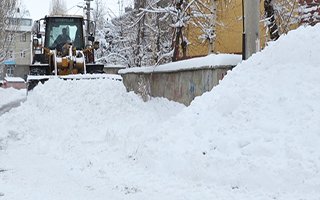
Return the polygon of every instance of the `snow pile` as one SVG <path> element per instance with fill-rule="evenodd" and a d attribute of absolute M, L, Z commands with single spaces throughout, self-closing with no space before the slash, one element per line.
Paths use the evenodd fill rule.
<path fill-rule="evenodd" d="M 320 194 L 320 86 L 320 61 L 317 54 L 320 48 L 320 30 L 320 26 L 299 29 L 271 44 L 265 50 L 239 65 L 213 90 L 195 99 L 189 107 L 162 99 L 154 99 L 144 104 L 134 93 L 127 93 L 121 82 L 108 80 L 91 80 L 71 81 L 51 80 L 34 90 L 23 105 L 2 116 L 0 123 L 0 198 L 13 200 L 24 199 L 78 199 L 109 199 L 192 200 L 197 199 L 242 200 L 273 199 L 284 200 L 319 200 Z"/>
<path fill-rule="evenodd" d="M 132 93 L 127 93 L 122 82 L 106 79 L 92 80 L 65 81 L 58 79 L 51 79 L 43 85 L 38 86 L 28 94 L 28 99 L 21 106 L 2 116 L 0 122 L 0 176 L 0 192 L 9 200 L 20 199 L 105 199 L 106 195 L 120 199 L 128 193 L 134 193 L 140 190 L 134 181 L 138 180 L 146 181 L 146 177 L 153 175 L 139 168 L 134 170 L 134 155 L 141 143 L 136 142 L 143 140 L 144 134 L 155 131 L 156 126 L 182 110 L 186 106 L 163 99 L 154 99 L 150 102 L 144 103 L 141 98 Z"/>
<path fill-rule="evenodd" d="M 91 80 L 64 81 L 58 78 L 50 80 L 44 85 L 39 85 L 34 90 L 29 92 L 27 101 L 20 107 L 3 117 L 4 120 L 11 119 L 20 122 L 27 112 L 28 116 L 23 122 L 27 123 L 22 125 L 23 131 L 23 137 L 32 135 L 36 137 L 45 133 L 52 134 L 55 138 L 57 133 L 69 135 L 73 132 L 79 135 L 83 134 L 84 136 L 98 141 L 99 136 L 104 137 L 106 133 L 106 129 L 112 129 L 119 130 L 119 123 L 124 123 L 120 130 L 127 131 L 132 130 L 132 128 L 145 129 L 146 124 L 158 123 L 168 118 L 168 116 L 175 114 L 178 110 L 185 107 L 177 103 L 170 102 L 165 99 L 160 100 L 156 99 L 147 103 L 142 102 L 140 98 L 132 93 L 127 93 L 122 82 L 107 79 Z M 13 125 L 5 126 L 2 135 L 12 129 L 17 127 Z M 94 137 L 88 136 L 88 132 L 94 134 Z M 163 102 L 158 105 L 158 101 Z"/>
<path fill-rule="evenodd" d="M 205 94 L 198 98 L 186 109 L 173 120 L 163 125 L 160 132 L 155 134 L 153 140 L 157 142 L 148 145 L 148 151 L 157 152 L 151 156 L 153 160 L 161 160 L 161 165 L 154 166 L 155 170 L 173 174 L 186 181 L 191 180 L 203 187 L 211 187 L 222 186 L 225 196 L 218 195 L 218 199 L 319 199 L 320 195 L 320 106 L 320 60 L 317 52 L 320 52 L 320 38 L 320 26 L 301 28 L 271 44 L 262 52 L 255 55 L 250 59 L 240 64 L 211 92 Z M 214 199 L 208 193 L 207 199 Z M 212 189 L 212 193 L 219 193 Z"/>
<path fill-rule="evenodd" d="M 9 88 L 5 89 L 0 87 L 0 108 L 5 105 L 7 104 L 15 101 L 24 99 L 26 96 L 26 90 L 24 89 L 18 90 L 13 88 Z"/>

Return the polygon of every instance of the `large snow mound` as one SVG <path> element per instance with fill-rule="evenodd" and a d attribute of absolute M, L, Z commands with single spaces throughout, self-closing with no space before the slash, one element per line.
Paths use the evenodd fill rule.
<path fill-rule="evenodd" d="M 23 137 L 32 135 L 35 136 L 52 134 L 56 138 L 58 134 L 71 136 L 73 132 L 79 135 L 83 134 L 94 140 L 98 138 L 101 133 L 104 138 L 107 129 L 114 129 L 119 130 L 119 127 L 125 131 L 133 130 L 131 128 L 143 129 L 149 123 L 158 123 L 166 120 L 169 116 L 175 114 L 180 109 L 185 107 L 177 103 L 170 102 L 165 99 L 153 99 L 152 101 L 145 103 L 138 96 L 133 93 L 127 93 L 122 83 L 123 82 L 104 79 L 92 80 L 88 80 L 64 81 L 58 78 L 47 81 L 44 85 L 40 84 L 33 91 L 29 92 L 27 100 L 22 106 L 13 110 L 10 114 L 2 116 L 2 122 L 7 120 L 13 123 L 4 126 L 0 136 L 8 133 L 10 129 L 15 129 L 17 124 L 13 124 L 17 121 L 22 129 Z M 26 124 L 21 124 L 21 119 Z M 120 122 L 123 126 L 118 126 Z"/>
<path fill-rule="evenodd" d="M 195 99 L 189 107 L 158 98 L 146 103 L 133 93 L 127 93 L 121 82 L 106 80 L 84 81 L 71 81 L 51 80 L 31 92 L 23 105 L 1 116 L 0 124 L 0 197 L 11 200 L 20 199 L 115 199 L 186 200 L 190 199 L 249 200 L 265 199 L 292 200 L 319 200 L 320 196 L 320 78 L 320 60 L 318 54 L 320 47 L 320 25 L 313 27 L 303 27 L 291 32 L 238 66 L 226 76 L 220 84 L 211 91 Z"/>
<path fill-rule="evenodd" d="M 302 27 L 282 37 L 276 42 L 272 43 L 260 53 L 256 54 L 246 61 L 238 65 L 233 71 L 228 74 L 220 84 L 211 91 L 194 100 L 190 106 L 169 122 L 164 124 L 155 137 L 156 144 L 150 144 L 149 149 L 154 149 L 156 160 L 161 160 L 167 173 L 172 173 L 184 179 L 192 180 L 203 186 L 223 186 L 228 190 L 226 199 L 285 199 L 320 199 L 320 193 L 320 102 L 320 60 L 318 54 L 320 47 L 320 25 L 313 27 Z M 225 199 L 219 195 L 217 199 Z"/>
<path fill-rule="evenodd" d="M 137 150 L 138 146 L 143 144 L 135 142 L 143 140 L 144 133 L 152 132 L 156 126 L 182 110 L 185 106 L 181 104 L 158 98 L 145 103 L 142 99 L 133 93 L 127 93 L 121 81 L 106 80 L 88 80 L 66 81 L 58 79 L 48 80 L 44 85 L 38 86 L 28 94 L 28 99 L 19 107 L 1 116 L 0 125 L 0 169 L 0 193 L 10 200 L 29 199 L 105 199 L 107 194 L 119 199 L 128 193 L 135 192 L 133 174 L 138 173 L 139 179 L 144 180 L 139 173 L 144 175 L 144 169 L 135 170 L 131 167 L 133 160 L 132 156 Z"/>

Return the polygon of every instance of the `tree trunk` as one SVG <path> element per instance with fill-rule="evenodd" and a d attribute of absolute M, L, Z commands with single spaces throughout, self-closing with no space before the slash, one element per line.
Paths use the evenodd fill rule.
<path fill-rule="evenodd" d="M 272 0 L 264 0 L 264 6 L 266 18 L 268 19 L 268 27 L 270 35 L 270 39 L 273 41 L 277 40 L 279 37 L 279 32 L 278 27 L 276 23 L 274 9 L 272 2 Z"/>
<path fill-rule="evenodd" d="M 17 24 L 10 24 L 10 18 L 14 18 L 15 17 L 18 12 L 19 5 L 17 1 L 15 0 L 0 0 L 0 7 L 3 9 L 0 9 L 0 63 L 7 59 L 8 55 L 9 49 L 13 41 L 13 36 L 19 25 L 19 20 Z"/>
<path fill-rule="evenodd" d="M 186 58 L 187 47 L 187 43 L 184 39 L 183 34 L 183 30 L 184 26 L 178 26 L 180 27 L 176 27 L 175 33 L 173 41 L 173 50 L 174 50 L 173 54 L 172 61 L 176 61 L 179 60 L 180 54 L 180 46 L 181 44 L 182 53 L 183 53 L 182 58 Z M 179 18 L 184 17 L 182 12 L 183 8 L 183 5 L 184 1 L 182 0 L 180 0 L 176 2 L 176 9 L 178 13 L 177 18 L 177 23 L 179 19 L 180 21 L 181 19 Z M 181 43 L 180 42 L 181 39 Z"/>
<path fill-rule="evenodd" d="M 156 25 L 157 29 L 156 29 L 157 31 L 155 35 L 156 35 L 156 42 L 155 47 L 156 45 L 155 58 L 154 56 L 155 60 L 155 63 L 158 63 L 159 59 L 159 53 L 161 50 L 160 42 L 161 32 L 160 21 L 159 17 L 160 18 L 159 14 L 156 14 Z"/>
<path fill-rule="evenodd" d="M 141 56 L 143 49 L 143 45 L 145 33 L 144 34 L 145 28 L 144 26 L 145 16 L 142 16 L 142 17 L 138 23 L 137 24 L 137 31 L 136 46 L 135 57 L 136 57 L 135 61 L 135 65 L 138 67 L 141 67 L 142 63 L 141 64 L 142 58 L 142 54 Z M 137 0 L 135 6 L 138 6 L 138 8 L 136 11 L 138 14 L 140 8 L 144 8 L 146 3 L 144 2 L 147 0 Z"/>
<path fill-rule="evenodd" d="M 211 15 L 210 22 L 210 27 L 211 31 L 209 36 L 208 39 L 209 45 L 208 50 L 208 54 L 210 54 L 214 52 L 214 44 L 215 36 L 216 26 L 215 26 L 217 18 L 216 5 L 217 7 L 216 2 L 215 0 L 211 0 L 211 12 L 210 10 L 212 17 Z"/>
<path fill-rule="evenodd" d="M 179 46 L 180 40 L 180 34 L 182 34 L 182 31 L 180 27 L 178 28 L 176 28 L 175 32 L 175 36 L 173 42 L 173 51 L 174 49 L 172 60 L 173 62 L 178 60 L 179 56 L 179 50 L 180 50 Z"/>

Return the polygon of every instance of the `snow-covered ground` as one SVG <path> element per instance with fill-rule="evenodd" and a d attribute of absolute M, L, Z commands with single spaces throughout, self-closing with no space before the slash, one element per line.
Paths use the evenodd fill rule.
<path fill-rule="evenodd" d="M 0 108 L 5 105 L 14 101 L 20 100 L 26 98 L 26 95 L 27 93 L 25 89 L 18 90 L 13 88 L 9 88 L 5 89 L 0 87 Z"/>
<path fill-rule="evenodd" d="M 91 80 L 73 81 L 51 80 L 29 93 L 28 100 L 21 106 L 0 117 L 0 199 L 17 200 L 55 200 L 59 199 L 78 200 L 126 199 L 139 200 L 205 200 L 209 199 L 230 200 L 320 200 L 320 60 L 318 55 L 320 46 L 320 26 L 300 28 L 272 43 L 262 52 L 241 63 L 213 90 L 195 99 L 189 107 L 163 99 L 155 98 L 146 103 L 133 93 L 127 93 L 121 82 L 109 80 Z"/>

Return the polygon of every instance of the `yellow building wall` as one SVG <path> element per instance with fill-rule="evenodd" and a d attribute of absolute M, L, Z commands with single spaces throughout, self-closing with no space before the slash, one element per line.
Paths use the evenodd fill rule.
<path fill-rule="evenodd" d="M 233 53 L 242 54 L 242 0 L 217 0 L 216 3 L 217 20 L 216 25 L 216 38 L 214 44 L 214 53 Z M 188 50 L 188 56 L 192 57 L 199 56 L 208 55 L 209 46 L 208 41 L 202 41 L 199 37 L 201 34 L 201 29 L 191 24 L 186 29 L 186 35 L 189 41 Z M 203 0 L 208 3 L 208 0 Z"/>
<path fill-rule="evenodd" d="M 191 25 L 187 26 L 185 31 L 186 38 L 187 38 L 189 43 L 187 51 L 187 55 L 191 57 L 194 57 L 206 55 L 208 54 L 208 42 L 204 41 L 204 43 L 199 37 L 202 33 L 201 29 L 198 28 Z"/>
<path fill-rule="evenodd" d="M 242 50 L 242 23 L 243 25 L 242 18 L 242 0 L 233 0 L 227 3 L 223 0 L 219 0 L 221 1 L 217 1 L 217 17 L 216 36 L 214 52 L 219 53 L 237 53 L 241 54 Z"/>
<path fill-rule="evenodd" d="M 242 40 L 243 26 L 242 0 L 233 0 L 229 1 L 223 0 L 217 0 L 217 22 L 218 24 L 216 28 L 216 34 L 215 53 L 229 53 L 242 54 Z M 263 0 L 260 0 L 260 17 L 261 15 L 260 24 L 260 46 L 262 49 L 265 45 L 267 35 L 266 34 L 266 29 L 264 23 L 262 19 L 264 14 L 264 9 Z"/>
<path fill-rule="evenodd" d="M 214 53 L 229 53 L 242 54 L 242 34 L 243 30 L 242 13 L 242 0 L 216 0 L 217 6 L 216 39 L 214 43 Z M 185 30 L 186 31 L 186 35 L 189 41 L 188 50 L 188 56 L 192 57 L 199 56 L 203 56 L 208 54 L 208 48 L 209 46 L 207 41 L 203 42 L 199 37 L 201 34 L 201 29 L 193 25 L 188 25 Z M 260 45 L 262 49 L 266 44 L 267 39 L 269 36 L 265 27 L 263 19 L 264 13 L 264 9 L 263 0 L 260 0 L 260 13 L 261 17 L 260 22 Z M 297 28 L 298 25 L 291 25 L 289 29 L 291 30 Z M 293 11 L 292 15 L 297 15 L 297 13 Z M 275 0 L 281 3 L 281 1 L 286 2 L 283 0 Z M 210 0 L 203 0 L 207 2 Z M 282 27 L 279 27 L 281 31 Z M 289 10 L 293 8 L 288 8 Z"/>
<path fill-rule="evenodd" d="M 192 24 L 191 22 L 186 28 L 185 30 L 185 34 L 188 40 L 189 44 L 188 43 L 187 55 L 193 57 L 207 55 L 209 50 L 208 42 L 204 40 L 201 38 L 200 37 L 203 33 L 203 32 L 200 27 L 194 24 L 193 23 L 195 23 L 194 20 Z M 209 13 L 209 10 L 203 7 L 199 7 L 197 11 L 201 10 L 202 11 L 206 13 Z M 203 0 L 201 1 L 208 5 L 209 4 L 211 0 Z M 202 23 L 201 20 L 197 19 L 196 21 L 198 23 Z"/>

